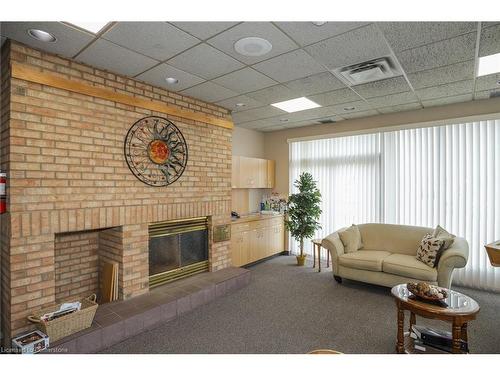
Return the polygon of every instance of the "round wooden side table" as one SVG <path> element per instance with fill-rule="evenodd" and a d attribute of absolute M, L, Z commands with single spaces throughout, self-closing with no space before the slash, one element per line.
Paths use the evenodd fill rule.
<path fill-rule="evenodd" d="M 316 266 L 316 252 L 317 250 L 318 264 L 318 272 L 321 272 L 321 249 L 323 248 L 321 242 L 322 244 L 322 239 L 314 239 L 312 240 L 313 246 L 313 268 L 317 267 Z M 327 248 L 327 269 L 329 266 L 329 258 L 330 254 Z"/>
<path fill-rule="evenodd" d="M 397 353 L 403 353 L 414 354 L 417 352 L 413 346 L 413 340 L 410 336 L 405 337 L 404 332 L 404 310 L 410 311 L 410 333 L 413 326 L 416 322 L 416 315 L 431 319 L 435 319 L 443 321 L 448 321 L 452 323 L 452 340 L 453 344 L 452 349 L 452 353 L 464 353 L 461 349 L 461 340 L 468 342 L 467 331 L 467 326 L 468 322 L 475 319 L 480 309 L 478 303 L 471 298 L 461 293 L 447 289 L 448 293 L 448 297 L 442 303 L 430 302 L 421 299 L 415 296 L 407 289 L 406 284 L 400 284 L 392 288 L 391 292 L 395 299 L 397 308 L 398 329 L 396 349 Z"/>

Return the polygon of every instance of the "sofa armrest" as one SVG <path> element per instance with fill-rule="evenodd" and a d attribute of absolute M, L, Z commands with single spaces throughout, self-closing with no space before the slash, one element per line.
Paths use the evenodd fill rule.
<path fill-rule="evenodd" d="M 463 268 L 467 264 L 469 253 L 469 247 L 467 242 L 464 238 L 456 237 L 452 245 L 448 249 L 444 251 L 439 260 L 437 268 L 438 274 L 438 285 L 447 288 L 451 288 L 453 270 L 456 268 Z"/>
<path fill-rule="evenodd" d="M 334 275 L 338 275 L 338 257 L 345 253 L 344 246 L 338 234 L 339 231 L 336 231 L 326 237 L 322 241 L 322 246 L 330 252 L 332 264 L 332 267 Z"/>

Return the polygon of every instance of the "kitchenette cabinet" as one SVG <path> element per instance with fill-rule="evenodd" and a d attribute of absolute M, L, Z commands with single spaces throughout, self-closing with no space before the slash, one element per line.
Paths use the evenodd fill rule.
<path fill-rule="evenodd" d="M 282 252 L 285 246 L 284 235 L 284 224 L 282 215 L 251 215 L 237 219 L 232 223 L 231 230 L 231 253 L 233 266 L 243 266 Z"/>
<path fill-rule="evenodd" d="M 240 189 L 253 188 L 273 188 L 275 179 L 275 161 L 264 159 L 239 156 L 233 156 L 232 167 L 232 188 Z"/>

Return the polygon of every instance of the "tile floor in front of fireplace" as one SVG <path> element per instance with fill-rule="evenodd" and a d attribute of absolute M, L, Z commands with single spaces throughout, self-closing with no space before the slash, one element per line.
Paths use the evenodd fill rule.
<path fill-rule="evenodd" d="M 154 288 L 149 293 L 124 301 L 117 301 L 101 305 L 98 308 L 91 328 L 76 333 L 52 344 L 49 353 L 95 353 L 117 343 L 183 315 L 190 311 L 247 285 L 250 281 L 250 271 L 242 268 L 228 268 L 219 271 L 202 273 L 180 280 Z"/>

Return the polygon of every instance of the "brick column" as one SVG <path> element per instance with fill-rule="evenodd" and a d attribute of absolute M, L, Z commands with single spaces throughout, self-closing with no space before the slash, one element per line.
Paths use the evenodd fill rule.
<path fill-rule="evenodd" d="M 149 288 L 149 263 L 148 259 L 149 255 L 148 248 L 149 239 L 147 223 L 135 225 L 126 225 L 122 227 L 123 235 L 123 300 L 148 292 Z"/>

